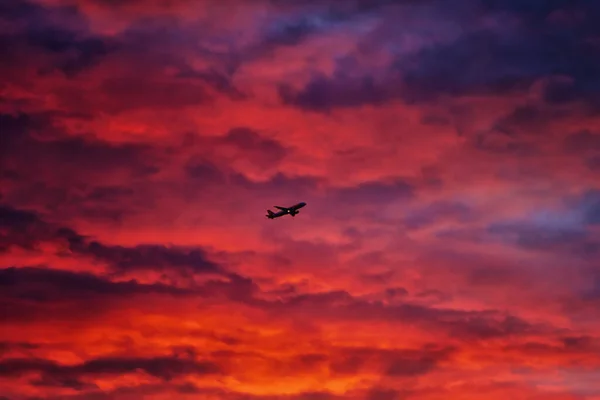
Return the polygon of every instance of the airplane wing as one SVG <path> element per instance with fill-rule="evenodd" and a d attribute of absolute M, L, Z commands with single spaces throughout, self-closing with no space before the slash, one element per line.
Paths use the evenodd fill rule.
<path fill-rule="evenodd" d="M 276 208 L 283 211 L 287 211 L 288 209 L 289 208 L 278 206 L 273 206 Z"/>

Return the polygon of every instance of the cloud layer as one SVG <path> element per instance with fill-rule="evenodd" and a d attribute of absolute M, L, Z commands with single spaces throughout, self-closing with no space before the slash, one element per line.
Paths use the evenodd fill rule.
<path fill-rule="evenodd" d="M 11 400 L 92 399 L 373 400 L 498 399 L 600 400 L 600 184 L 597 177 L 600 170 L 600 7 L 593 0 L 544 2 L 461 0 L 449 5 L 438 0 L 316 1 L 178 1 L 16 0 L 0 5 L 0 249 L 0 303 L 5 311 L 0 332 L 0 385 L 3 397 Z M 264 209 L 303 201 L 308 204 L 297 217 L 266 220 Z"/>

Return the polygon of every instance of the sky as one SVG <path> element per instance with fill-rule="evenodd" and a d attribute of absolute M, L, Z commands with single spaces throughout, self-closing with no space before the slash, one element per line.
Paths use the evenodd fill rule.
<path fill-rule="evenodd" d="M 0 3 L 0 305 L 0 399 L 5 400 L 201 399 L 206 400 L 599 400 L 600 395 L 600 3 L 592 0 L 344 0 L 13 0 Z M 266 209 L 307 202 L 296 217 L 265 219 Z"/>

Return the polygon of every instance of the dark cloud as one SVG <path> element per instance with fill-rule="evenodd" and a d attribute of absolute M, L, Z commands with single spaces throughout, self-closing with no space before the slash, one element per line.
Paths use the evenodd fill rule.
<path fill-rule="evenodd" d="M 281 47 L 292 47 L 301 45 L 308 39 L 325 35 L 344 26 L 350 26 L 355 23 L 361 23 L 366 18 L 375 17 L 382 8 L 392 6 L 402 6 L 420 3 L 413 0 L 376 0 L 372 1 L 356 0 L 350 0 L 342 2 L 329 0 L 321 1 L 310 0 L 300 3 L 296 3 L 285 0 L 269 0 L 270 5 L 274 6 L 275 11 L 280 11 L 281 15 L 276 15 L 263 26 L 261 41 L 256 45 L 251 47 L 244 52 L 242 57 L 244 61 L 262 57 L 267 57 L 271 55 L 272 51 Z M 286 92 L 289 88 L 284 85 L 281 89 Z M 325 111 L 320 108 L 313 108 L 313 111 Z M 303 104 L 308 109 L 315 105 Z M 421 5 L 430 1 L 420 1 Z M 291 90 L 288 94 L 294 96 Z M 337 101 L 343 101 L 339 97 Z"/>
<path fill-rule="evenodd" d="M 78 391 L 84 391 L 98 389 L 97 385 L 93 383 L 86 383 L 79 379 L 67 376 L 59 376 L 45 375 L 40 378 L 29 381 L 31 385 L 44 388 L 67 388 L 72 389 Z"/>
<path fill-rule="evenodd" d="M 312 18 L 304 16 L 287 21 L 274 21 L 266 30 L 263 46 L 267 48 L 272 48 L 280 46 L 295 46 L 311 35 L 320 31 L 319 26 L 315 21 L 316 18 Z"/>
<path fill-rule="evenodd" d="M 585 161 L 585 165 L 592 171 L 596 172 L 600 171 L 600 155 L 596 156 L 594 156 L 589 158 Z"/>
<path fill-rule="evenodd" d="M 350 188 L 345 188 L 334 190 L 332 194 L 331 201 L 337 201 L 352 205 L 366 204 L 371 204 L 375 206 L 394 201 L 412 199 L 415 195 L 416 188 L 412 185 L 403 180 L 399 179 L 394 181 L 388 182 L 382 181 L 361 183 L 354 187 Z"/>
<path fill-rule="evenodd" d="M 313 193 L 325 182 L 321 178 L 302 176 L 289 176 L 283 173 L 277 173 L 270 180 L 257 182 L 249 179 L 244 175 L 240 173 L 235 173 L 230 176 L 230 183 L 241 189 L 246 190 L 251 193 L 260 193 L 265 197 L 269 197 L 277 203 L 289 199 L 295 199 L 289 201 L 299 201 L 296 199 L 304 199 L 308 193 Z M 284 200 L 281 196 L 285 196 Z"/>
<path fill-rule="evenodd" d="M 571 134 L 567 136 L 564 140 L 564 145 L 565 149 L 569 151 L 577 154 L 586 153 L 590 151 L 598 152 L 600 155 L 600 134 L 587 130 L 583 130 Z"/>
<path fill-rule="evenodd" d="M 516 51 L 508 44 L 499 45 L 497 37 L 490 33 L 467 34 L 456 42 L 449 44 L 438 44 L 424 49 L 406 59 L 405 57 L 399 62 L 405 70 L 403 97 L 409 101 L 416 101 L 431 100 L 442 94 L 457 95 L 481 92 L 505 92 L 512 89 L 522 87 L 526 77 L 519 69 L 524 62 L 518 58 L 518 52 L 515 56 L 509 53 Z M 519 72 L 511 72 L 511 65 L 505 65 L 511 61 L 517 66 L 513 69 Z M 485 61 L 488 65 L 479 65 Z M 496 58 L 500 64 L 495 64 Z M 510 61 L 501 61 L 505 58 Z"/>
<path fill-rule="evenodd" d="M 398 400 L 402 399 L 402 392 L 392 389 L 374 388 L 369 391 L 367 395 L 366 400 Z"/>
<path fill-rule="evenodd" d="M 343 72 L 339 71 L 331 78 L 321 75 L 315 76 L 304 88 L 297 90 L 285 85 L 280 86 L 279 94 L 283 102 L 306 110 L 318 112 L 328 112 L 336 108 L 349 108 L 364 105 L 374 105 L 383 104 L 399 96 L 398 85 L 393 82 L 378 81 L 373 77 L 368 75 L 358 78 L 344 76 Z"/>
<path fill-rule="evenodd" d="M 7 377 L 17 377 L 32 372 L 36 372 L 42 375 L 42 384 L 54 383 L 76 385 L 81 385 L 81 379 L 102 375 L 120 375 L 140 370 L 155 377 L 168 381 L 183 375 L 210 375 L 222 373 L 220 367 L 212 362 L 180 358 L 169 356 L 146 358 L 107 357 L 88 360 L 80 364 L 69 366 L 59 364 L 52 361 L 41 359 L 5 359 L 0 361 L 0 376 Z"/>
<path fill-rule="evenodd" d="M 600 14 L 597 5 L 584 1 L 568 3 L 562 1 L 536 2 L 496 1 L 481 1 L 477 4 L 485 13 L 494 18 L 504 13 L 511 14 L 523 24 L 496 31 L 485 29 L 466 33 L 454 42 L 432 45 L 408 57 L 404 56 L 398 61 L 398 65 L 405 75 L 405 97 L 409 100 L 430 100 L 441 94 L 461 95 L 475 93 L 498 93 L 523 89 L 540 78 L 550 76 L 562 76 L 571 80 L 568 89 L 563 80 L 554 82 L 546 88 L 545 97 L 548 102 L 562 102 L 577 98 L 597 102 L 599 81 L 596 72 L 600 64 L 600 60 L 590 39 L 598 34 L 598 27 L 592 23 Z M 561 12 L 570 12 L 576 10 L 582 19 L 574 26 L 556 24 L 549 16 Z"/>
<path fill-rule="evenodd" d="M 492 155 L 503 156 L 531 157 L 540 154 L 539 145 L 528 141 L 522 140 L 522 138 L 498 127 L 496 127 L 485 132 L 481 132 L 474 135 L 472 139 L 472 144 L 475 149 Z"/>
<path fill-rule="evenodd" d="M 90 241 L 74 232 L 64 229 L 58 232 L 69 242 L 69 249 L 74 253 L 92 258 L 108 264 L 114 272 L 123 273 L 128 273 L 138 270 L 150 270 L 162 272 L 167 275 L 174 274 L 190 278 L 197 274 L 206 274 L 229 275 L 219 265 L 211 261 L 203 249 L 197 247 L 191 248 L 147 244 L 131 247 L 108 245 L 95 241 Z"/>
<path fill-rule="evenodd" d="M 109 202 L 117 202 L 122 199 L 132 195 L 135 192 L 129 187 L 111 185 L 109 186 L 101 186 L 93 187 L 87 195 L 87 199 L 91 200 L 95 200 Z"/>
<path fill-rule="evenodd" d="M 332 378 L 337 379 L 360 373 L 376 373 L 395 379 L 410 379 L 428 374 L 441 367 L 443 363 L 450 362 L 459 349 L 452 347 L 446 347 L 429 344 L 417 349 L 393 349 L 370 347 L 341 347 L 333 346 L 327 349 L 327 354 L 302 354 L 283 359 L 276 357 L 271 357 L 258 353 L 245 353 L 230 351 L 215 351 L 210 356 L 219 363 L 234 360 L 252 362 L 253 359 L 260 360 L 280 370 L 280 374 L 285 377 L 305 375 L 310 376 L 315 370 L 329 370 Z"/>
<path fill-rule="evenodd" d="M 587 336 L 569 336 L 561 338 L 561 341 L 566 349 L 575 350 L 585 351 L 589 351 L 593 344 L 597 342 L 593 337 Z"/>
<path fill-rule="evenodd" d="M 11 267 L 0 269 L 0 303 L 6 308 L 1 318 L 6 321 L 56 321 L 73 318 L 83 319 L 96 318 L 114 305 L 116 301 L 129 300 L 141 295 L 186 296 L 195 296 L 196 292 L 159 283 L 143 284 L 134 280 L 124 281 L 112 281 L 108 278 L 96 276 L 89 273 L 67 271 L 49 268 L 33 267 Z"/>
<path fill-rule="evenodd" d="M 451 322 L 449 325 L 452 335 L 456 337 L 468 340 L 467 338 L 477 338 L 483 340 L 524 336 L 533 335 L 537 333 L 546 331 L 545 327 L 534 325 L 518 317 L 512 316 L 506 316 L 502 318 L 487 318 L 475 315 L 474 316 L 465 318 L 463 321 L 459 320 Z"/>
<path fill-rule="evenodd" d="M 224 144 L 231 144 L 241 149 L 253 151 L 258 151 L 262 153 L 275 153 L 279 157 L 283 157 L 285 154 L 285 148 L 277 141 L 270 139 L 264 138 L 257 132 L 249 128 L 242 127 L 238 127 L 230 130 L 223 139 Z"/>
<path fill-rule="evenodd" d="M 488 233 L 501 240 L 529 250 L 555 252 L 564 254 L 589 256 L 600 251 L 600 246 L 588 232 L 581 227 L 577 228 L 559 227 L 523 222 L 517 222 L 513 223 L 507 222 L 505 223 L 495 223 L 489 226 L 487 230 Z M 586 213 L 586 217 L 589 223 L 594 223 L 594 206 L 592 202 Z"/>
<path fill-rule="evenodd" d="M 136 159 L 139 159 L 144 151 L 149 149 L 147 146 L 134 144 L 114 144 L 90 138 L 78 137 L 73 138 L 65 138 L 60 140 L 43 143 L 38 143 L 40 149 L 56 158 L 56 165 L 59 165 L 59 160 L 63 160 L 63 165 L 67 163 L 89 168 L 98 169 L 101 167 L 127 166 Z M 39 149 L 36 149 L 29 152 L 33 159 L 43 159 L 43 155 L 33 153 Z M 24 154 L 28 153 L 27 149 L 21 148 L 19 154 Z"/>
<path fill-rule="evenodd" d="M 35 212 L 31 211 L 17 209 L 4 205 L 0 205 L 0 226 L 11 229 L 21 229 L 31 225 L 35 223 L 41 222 L 38 216 Z"/>
<path fill-rule="evenodd" d="M 53 239 L 54 235 L 51 229 L 35 212 L 13 208 L 6 205 L 0 205 L 0 243 L 0 252 L 8 250 L 9 247 L 16 246 L 29 250 L 33 250 L 40 241 L 49 240 Z"/>
<path fill-rule="evenodd" d="M 298 4 L 311 6 L 315 5 L 319 6 L 317 9 L 322 17 L 329 21 L 344 21 L 359 16 L 378 15 L 375 13 L 385 7 L 421 4 L 430 4 L 435 3 L 435 0 L 350 0 L 342 2 L 334 0 L 308 0 Z M 298 7 L 293 1 L 285 0 L 267 0 L 274 5 L 284 7 L 288 9 Z"/>
<path fill-rule="evenodd" d="M 116 48 L 115 55 L 130 66 L 118 78 L 104 77 L 102 90 L 107 97 L 104 107 L 110 112 L 114 113 L 141 108 L 168 109 L 211 103 L 217 94 L 225 95 L 233 100 L 243 100 L 249 97 L 234 84 L 233 76 L 240 64 L 239 55 L 229 52 L 214 50 L 209 44 L 214 33 L 197 24 L 182 24 L 175 19 L 159 16 L 142 19 L 131 24 L 114 39 Z M 199 55 L 212 62 L 210 66 L 203 68 L 195 67 L 191 59 Z M 123 97 L 123 101 L 114 102 L 110 97 L 118 94 Z M 165 68 L 173 71 L 165 74 Z M 206 40 L 197 40 L 204 35 Z"/>
<path fill-rule="evenodd" d="M 491 315 L 489 311 L 477 313 L 459 312 L 429 308 L 423 308 L 421 311 L 422 316 L 418 316 L 418 309 L 413 306 L 404 306 L 406 313 L 414 318 L 432 326 L 436 326 L 447 330 L 451 336 L 463 340 L 485 340 L 503 338 L 518 336 L 526 336 L 542 332 L 546 332 L 549 328 L 544 326 L 534 325 L 520 318 L 512 316 Z"/>
<path fill-rule="evenodd" d="M 0 341 L 0 357 L 4 356 L 7 353 L 11 351 L 29 351 L 38 349 L 41 346 L 35 343 L 21 342 Z"/>
<path fill-rule="evenodd" d="M 11 6 L 5 6 L 0 15 L 0 19 L 5 18 L 8 25 L 12 24 L 16 27 L 12 33 L 6 33 L 0 37 L 0 41 L 10 42 L 10 47 L 6 55 L 14 56 L 10 60 L 15 61 L 14 57 L 18 57 L 16 49 L 27 50 L 33 54 L 41 52 L 47 56 L 43 62 L 38 56 L 38 73 L 43 75 L 57 69 L 61 71 L 70 78 L 85 70 L 96 65 L 115 49 L 110 40 L 91 34 L 88 28 L 88 22 L 76 7 L 63 6 L 55 7 L 48 7 L 20 0 L 15 0 Z"/>
<path fill-rule="evenodd" d="M 583 160 L 584 165 L 588 168 L 593 171 L 600 169 L 600 134 L 586 130 L 582 130 L 569 135 L 564 139 L 563 148 L 568 153 L 578 158 Z"/>
<path fill-rule="evenodd" d="M 394 321 L 413 324 L 427 330 L 434 330 L 459 340 L 468 342 L 515 337 L 525 337 L 537 334 L 543 334 L 555 331 L 552 326 L 531 323 L 521 318 L 503 313 L 495 310 L 471 311 L 432 307 L 413 303 L 409 301 L 398 302 L 393 304 L 386 304 L 380 301 L 371 301 L 355 297 L 344 291 L 333 291 L 329 292 L 310 294 L 299 294 L 293 293 L 276 301 L 267 301 L 254 298 L 246 298 L 245 303 L 282 315 L 298 315 L 345 321 L 354 320 L 359 320 L 365 323 L 374 320 Z"/>
<path fill-rule="evenodd" d="M 40 9 L 40 7 L 30 2 L 19 0 L 8 2 L 4 2 L 0 4 L 0 16 L 10 20 L 21 19 L 27 17 L 31 15 Z"/>
<path fill-rule="evenodd" d="M 426 355 L 424 356 L 418 356 L 414 358 L 409 357 L 406 359 L 399 359 L 395 360 L 391 363 L 386 371 L 386 375 L 394 377 L 403 376 L 417 376 L 427 374 L 436 367 L 439 360 L 434 356 Z"/>
<path fill-rule="evenodd" d="M 36 212 L 14 208 L 7 205 L 0 205 L 0 228 L 3 228 L 0 232 L 0 250 L 5 251 L 11 246 L 15 246 L 30 250 L 34 250 L 39 243 L 45 241 L 52 241 L 56 239 L 60 236 L 60 232 L 44 221 L 40 217 Z"/>
<path fill-rule="evenodd" d="M 279 300 L 265 300 L 259 287 L 249 278 L 229 273 L 207 263 L 201 253 L 177 253 L 172 250 L 157 247 L 141 248 L 113 248 L 100 246 L 92 250 L 87 250 L 85 239 L 63 230 L 62 235 L 70 238 L 74 249 L 79 248 L 104 261 L 119 268 L 157 268 L 165 271 L 168 265 L 174 271 L 189 267 L 195 272 L 212 272 L 221 274 L 224 279 L 214 279 L 187 289 L 181 289 L 160 284 L 141 284 L 134 281 L 122 282 L 113 282 L 106 279 L 87 274 L 39 268 L 10 268 L 1 270 L 0 281 L 3 287 L 4 298 L 20 302 L 24 300 L 51 307 L 54 301 L 85 299 L 93 300 L 152 293 L 176 295 L 190 295 L 231 301 L 279 315 L 344 320 L 359 320 L 365 322 L 376 320 L 400 321 L 418 325 L 425 329 L 434 329 L 461 340 L 469 341 L 531 335 L 548 332 L 551 327 L 535 325 L 513 316 L 506 316 L 494 310 L 482 311 L 466 311 L 436 308 L 404 302 L 388 305 L 378 301 L 370 301 L 357 298 L 344 291 L 309 294 L 299 294 L 294 291 L 279 294 Z M 431 358 L 412 359 L 416 373 L 431 363 Z M 398 364 L 392 370 L 409 374 L 411 367 Z M 15 318 L 28 310 L 16 310 Z M 28 313 L 39 314 L 32 308 Z M 31 303 L 30 307 L 38 308 Z"/>
<path fill-rule="evenodd" d="M 6 206 L 0 206 L 0 227 L 4 228 L 6 233 L 0 233 L 0 248 L 5 250 L 12 246 L 33 250 L 42 242 L 66 243 L 70 252 L 77 255 L 89 257 L 93 259 L 107 264 L 114 272 L 125 273 L 144 269 L 149 270 L 160 271 L 166 274 L 175 274 L 190 277 L 199 273 L 211 273 L 224 276 L 231 276 L 221 266 L 211 261 L 203 249 L 198 247 L 189 248 L 161 245 L 145 244 L 131 247 L 108 245 L 90 239 L 69 228 L 59 226 L 45 221 L 35 212 L 21 210 Z"/>
<path fill-rule="evenodd" d="M 436 346 L 426 346 L 421 349 L 410 349 L 406 350 L 400 349 L 353 348 L 340 348 L 336 349 L 336 354 L 339 353 L 339 356 L 334 357 L 330 366 L 331 371 L 335 374 L 355 374 L 359 371 L 365 368 L 380 370 L 385 375 L 391 377 L 412 377 L 425 375 L 438 367 L 440 363 L 450 359 L 452 355 L 456 352 L 456 348 L 440 348 Z"/>
<path fill-rule="evenodd" d="M 91 32 L 87 18 L 78 6 L 42 6 L 17 0 L 15 5 L 6 8 L 6 15 L 14 17 L 5 21 L 9 29 L 0 33 L 0 56 L 8 62 L 2 65 L 1 72 L 16 84 L 29 87 L 33 78 L 32 72 L 40 78 L 47 78 L 57 84 L 53 72 L 61 71 L 66 79 L 73 82 L 84 78 L 95 83 L 93 93 L 79 87 L 75 89 L 70 85 L 62 85 L 53 92 L 62 107 L 96 113 L 101 111 L 113 114 L 142 109 L 173 109 L 212 102 L 216 94 L 222 94 L 234 99 L 245 99 L 245 95 L 234 86 L 230 58 L 202 48 L 192 37 L 198 37 L 197 24 L 192 29 L 168 18 L 150 18 L 134 24 L 118 34 L 105 37 Z M 195 54 L 202 53 L 213 58 L 216 64 L 203 70 L 193 68 L 186 55 L 187 50 Z M 117 73 L 111 70 L 114 66 L 114 60 L 124 67 Z M 28 65 L 28 70 L 15 70 L 14 65 Z M 171 69 L 173 73 L 165 73 L 165 69 Z"/>
<path fill-rule="evenodd" d="M 186 176 L 196 181 L 199 181 L 205 184 L 212 184 L 225 181 L 226 174 L 216 165 L 201 158 L 192 158 L 185 164 L 184 168 Z"/>
<path fill-rule="evenodd" d="M 547 119 L 547 115 L 544 114 L 540 108 L 534 105 L 519 105 L 507 115 L 501 118 L 497 123 L 497 128 L 511 134 L 510 129 L 516 126 L 531 126 L 537 123 L 544 123 Z M 535 129 L 533 132 L 536 133 Z"/>
<path fill-rule="evenodd" d="M 20 165 L 23 160 L 19 155 L 20 151 L 36 145 L 40 146 L 40 142 L 34 137 L 39 136 L 43 133 L 47 136 L 55 133 L 54 119 L 50 113 L 46 113 L 28 114 L 19 112 L 14 114 L 0 113 L 0 127 L 2 127 L 2 135 L 0 135 L 0 168 L 4 171 L 13 173 L 15 179 L 21 178 L 23 173 L 20 169 Z"/>
<path fill-rule="evenodd" d="M 86 17 L 81 13 L 77 7 L 70 5 L 64 5 L 46 6 L 35 1 L 23 0 L 15 0 L 7 4 L 2 5 L 0 17 L 25 23 L 28 28 L 44 27 L 50 25 L 50 21 L 59 22 L 69 22 L 79 30 L 86 29 L 88 26 Z"/>
<path fill-rule="evenodd" d="M 559 104 L 557 105 L 568 103 L 577 100 L 578 96 L 582 94 L 581 88 L 576 87 L 572 78 L 562 77 L 550 77 L 544 84 L 542 90 L 542 98 L 546 103 L 554 105 Z"/>
<path fill-rule="evenodd" d="M 67 300 L 81 300 L 101 297 L 124 296 L 139 294 L 158 293 L 176 295 L 189 294 L 189 292 L 182 289 L 178 289 L 160 284 L 142 284 L 132 280 L 125 282 L 115 282 L 108 279 L 96 276 L 89 273 L 73 272 L 48 268 L 32 267 L 11 267 L 0 270 L 0 285 L 3 289 L 0 297 L 18 299 L 42 303 Z"/>
<path fill-rule="evenodd" d="M 408 291 L 404 288 L 400 287 L 398 288 L 389 288 L 385 290 L 385 293 L 388 298 L 393 299 L 400 298 L 404 297 L 408 295 Z"/>
<path fill-rule="evenodd" d="M 436 99 L 440 95 L 497 94 L 527 90 L 532 83 L 544 80 L 542 96 L 548 104 L 557 104 L 579 99 L 598 106 L 600 98 L 600 82 L 596 73 L 600 66 L 600 57 L 589 54 L 597 54 L 592 39 L 599 33 L 597 25 L 589 24 L 598 13 L 598 7 L 586 2 L 573 7 L 561 2 L 532 6 L 523 11 L 517 6 L 506 6 L 515 2 L 490 2 L 482 0 L 471 2 L 471 9 L 478 10 L 480 18 L 489 18 L 499 21 L 510 13 L 518 23 L 505 29 L 491 28 L 467 29 L 456 40 L 432 44 L 408 54 L 402 53 L 395 64 L 387 71 L 371 72 L 359 71 L 350 75 L 347 60 L 339 62 L 332 76 L 316 75 L 304 88 L 296 89 L 282 84 L 279 90 L 282 102 L 312 111 L 327 112 L 336 108 L 354 107 L 366 104 L 375 106 L 398 98 L 411 103 Z M 549 15 L 576 9 L 583 18 L 577 26 L 588 23 L 586 30 L 558 24 L 549 19 Z M 536 118 L 531 109 L 516 110 L 515 118 L 519 120 Z M 539 22 L 530 26 L 526 22 L 533 19 Z"/>
<path fill-rule="evenodd" d="M 49 114 L 19 115 L 1 114 L 0 120 L 7 128 L 7 136 L 3 135 L 0 157 L 0 166 L 9 170 L 15 170 L 21 178 L 30 182 L 54 176 L 64 182 L 65 176 L 87 180 L 95 175 L 107 175 L 119 169 L 129 171 L 135 176 L 148 176 L 157 172 L 157 157 L 151 146 L 139 144 L 115 144 L 89 136 L 69 136 L 65 129 L 59 125 L 58 119 Z M 80 175 L 85 172 L 85 177 Z"/>
<path fill-rule="evenodd" d="M 59 56 L 54 65 L 68 76 L 72 77 L 88 68 L 93 66 L 100 62 L 104 57 L 111 53 L 112 47 L 108 40 L 96 37 L 80 37 L 80 34 L 62 28 L 49 26 L 51 27 L 32 28 L 25 34 L 27 43 L 31 45 L 38 50 L 43 50 Z M 39 71 L 42 72 L 52 72 L 50 71 Z"/>
<path fill-rule="evenodd" d="M 290 150 L 278 141 L 267 137 L 255 130 L 245 127 L 235 127 L 228 130 L 225 135 L 217 137 L 204 137 L 190 133 L 184 136 L 183 146 L 193 149 L 193 155 L 189 157 L 184 165 L 184 170 L 187 177 L 191 178 L 196 182 L 201 182 L 207 185 L 223 183 L 230 183 L 240 187 L 249 187 L 254 184 L 245 177 L 257 171 L 271 171 L 275 168 L 290 154 Z M 207 153 L 205 148 L 211 148 L 211 152 Z M 271 186 L 271 182 L 266 182 L 262 184 Z M 283 181 L 289 178 L 281 176 Z M 272 180 L 279 180 L 277 176 Z"/>
<path fill-rule="evenodd" d="M 459 202 L 437 201 L 422 208 L 415 210 L 408 215 L 404 219 L 405 226 L 412 229 L 416 229 L 433 224 L 437 221 L 444 220 L 450 218 L 461 222 L 465 222 L 475 218 L 475 211 L 468 206 Z"/>
<path fill-rule="evenodd" d="M 240 153 L 240 155 L 258 165 L 270 166 L 275 165 L 282 160 L 289 152 L 282 144 L 275 140 L 263 137 L 257 132 L 251 129 L 243 127 L 232 128 L 222 139 L 220 143 L 226 146 L 231 146 L 237 149 Z"/>
<path fill-rule="evenodd" d="M 513 238 L 518 245 L 529 248 L 538 249 L 542 249 L 559 245 L 562 243 L 578 243 L 586 237 L 586 232 L 578 229 L 561 228 L 557 228 L 546 226 L 538 226 L 528 223 L 494 223 L 488 227 L 488 231 L 492 234 L 497 235 L 503 235 L 506 239 Z"/>
<path fill-rule="evenodd" d="M 249 97 L 233 84 L 233 80 L 232 73 L 221 72 L 215 69 L 201 70 L 196 70 L 186 65 L 182 66 L 178 67 L 179 71 L 176 75 L 177 78 L 186 79 L 191 81 L 195 81 L 197 80 L 205 84 L 219 92 L 228 95 L 231 99 L 238 100 L 243 100 Z"/>
<path fill-rule="evenodd" d="M 149 204 L 147 199 L 141 202 L 140 185 L 120 185 L 120 181 L 130 178 L 141 181 L 153 178 L 161 169 L 166 156 L 151 145 L 135 143 L 113 143 L 90 136 L 71 136 L 69 130 L 63 126 L 65 116 L 50 112 L 41 114 L 0 114 L 0 122 L 8 129 L 1 135 L 0 164 L 2 186 L 11 185 L 10 202 L 33 206 L 43 204 L 46 209 L 62 216 L 77 214 L 86 218 L 119 221 L 132 207 Z"/>
<path fill-rule="evenodd" d="M 511 344 L 503 348 L 507 351 L 514 351 L 528 356 L 545 357 L 549 359 L 570 359 L 572 364 L 585 362 L 585 356 L 597 353 L 600 348 L 597 341 L 594 338 L 586 336 L 579 336 L 577 337 L 565 337 L 561 338 L 554 344 L 545 342 L 529 341 L 518 344 Z M 591 356 L 588 363 L 599 364 L 598 360 Z"/>
<path fill-rule="evenodd" d="M 312 392 L 310 393 L 304 393 L 296 395 L 289 396 L 290 400 L 333 400 L 338 398 L 338 396 L 333 395 L 329 393 L 321 392 Z"/>
<path fill-rule="evenodd" d="M 134 247 L 112 246 L 105 245 L 98 242 L 93 241 L 81 246 L 77 243 L 71 242 L 71 250 L 78 253 L 88 255 L 98 260 L 106 262 L 118 269 L 125 271 L 129 271 L 137 269 L 150 269 L 160 271 L 167 271 L 173 268 L 181 270 L 188 268 L 195 273 L 207 272 L 220 273 L 223 272 L 218 265 L 208 260 L 206 255 L 203 250 L 199 249 L 170 248 L 163 245 L 139 245 Z"/>
<path fill-rule="evenodd" d="M 506 12 L 514 14 L 529 22 L 536 22 L 540 24 L 548 22 L 548 18 L 554 13 L 558 11 L 565 12 L 584 11 L 593 14 L 600 12 L 600 9 L 595 1 L 591 0 L 551 0 L 547 1 L 541 0 L 535 0 L 527 2 L 521 2 L 517 0 L 482 0 L 478 2 L 483 10 L 494 13 L 501 12 Z"/>
<path fill-rule="evenodd" d="M 46 114 L 33 114 L 17 113 L 15 114 L 0 114 L 0 124 L 3 133 L 0 137 L 1 143 L 3 144 L 2 148 L 4 149 L 15 140 L 21 136 L 25 136 L 33 132 L 39 131 L 41 129 L 47 129 L 51 121 Z"/>
<path fill-rule="evenodd" d="M 451 122 L 450 118 L 443 116 L 432 114 L 427 114 L 422 116 L 420 122 L 425 125 L 436 126 L 447 126 L 451 124 Z"/>
<path fill-rule="evenodd" d="M 572 211 L 579 219 L 580 230 L 583 234 L 585 241 L 591 250 L 600 250 L 600 238 L 594 233 L 594 227 L 600 224 L 600 189 L 593 187 L 588 187 L 577 195 L 569 197 L 563 200 L 563 205 Z"/>
<path fill-rule="evenodd" d="M 582 201 L 582 204 L 584 212 L 584 217 L 586 224 L 593 225 L 600 225 L 600 190 L 591 190 L 584 194 Z"/>

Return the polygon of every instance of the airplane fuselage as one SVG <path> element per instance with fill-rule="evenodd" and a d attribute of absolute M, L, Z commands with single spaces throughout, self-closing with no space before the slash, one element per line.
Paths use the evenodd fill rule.
<path fill-rule="evenodd" d="M 300 203 L 296 204 L 288 209 L 288 213 L 293 216 L 299 213 L 299 211 L 298 210 L 306 205 L 305 201 Z"/>
<path fill-rule="evenodd" d="M 305 202 L 301 202 L 289 207 L 274 206 L 278 209 L 281 210 L 275 213 L 270 210 L 267 210 L 268 215 L 267 213 L 266 217 L 270 219 L 272 219 L 280 217 L 288 214 L 292 216 L 293 217 L 297 214 L 299 213 L 299 209 L 307 205 L 306 204 Z"/>

